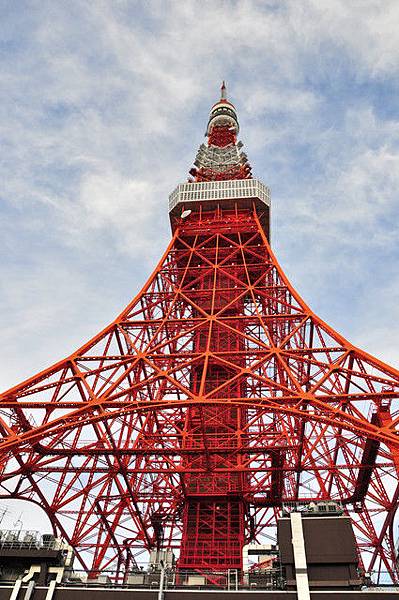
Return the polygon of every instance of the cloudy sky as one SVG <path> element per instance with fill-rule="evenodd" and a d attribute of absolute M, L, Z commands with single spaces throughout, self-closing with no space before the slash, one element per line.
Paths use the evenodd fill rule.
<path fill-rule="evenodd" d="M 166 199 L 176 184 L 185 180 L 205 130 L 209 108 L 217 100 L 221 79 L 227 79 L 229 96 L 238 109 L 243 140 L 255 175 L 271 187 L 273 202 L 272 241 L 283 268 L 313 310 L 353 342 L 399 367 L 399 117 L 398 113 L 399 35 L 399 1 L 389 0 L 161 1 L 107 0 L 0 0 L 0 196 L 1 214 L 0 309 L 1 327 L 0 386 L 3 390 L 73 351 L 115 317 L 145 282 L 170 237 Z"/>

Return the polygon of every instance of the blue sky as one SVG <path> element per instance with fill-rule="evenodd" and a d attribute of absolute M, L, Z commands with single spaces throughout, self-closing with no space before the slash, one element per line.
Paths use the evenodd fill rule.
<path fill-rule="evenodd" d="M 1 219 L 0 306 L 1 330 L 0 383 L 2 390 L 65 356 L 111 321 L 140 289 L 170 238 L 166 199 L 175 186 L 185 180 L 204 133 L 210 107 L 217 98 L 221 79 L 227 79 L 229 98 L 237 105 L 242 138 L 255 175 L 271 187 L 273 200 L 272 243 L 281 264 L 307 303 L 323 318 L 354 343 L 399 367 L 399 144 L 398 83 L 399 63 L 399 2 L 363 0 L 223 1 L 47 1 L 0 0 L 0 191 Z"/>

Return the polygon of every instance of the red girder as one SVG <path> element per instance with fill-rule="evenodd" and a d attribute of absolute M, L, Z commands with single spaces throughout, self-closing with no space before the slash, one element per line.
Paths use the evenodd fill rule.
<path fill-rule="evenodd" d="M 206 234 L 190 233 L 202 229 L 195 212 L 176 231 L 172 241 L 146 286 L 115 322 L 71 356 L 2 395 L 0 405 L 3 424 L 1 494 L 42 502 L 56 528 L 75 546 L 81 562 L 96 571 L 127 556 L 124 540 L 130 538 L 131 552 L 156 545 L 159 535 L 154 529 L 154 515 L 163 513 L 163 545 L 182 547 L 181 564 L 188 567 L 240 565 L 242 544 L 252 536 L 269 536 L 282 502 L 329 498 L 343 502 L 353 521 L 365 567 L 382 568 L 397 577 L 391 527 L 396 508 L 399 438 L 397 433 L 399 373 L 352 345 L 315 316 L 290 285 L 272 253 L 254 212 L 238 209 L 218 212 Z"/>

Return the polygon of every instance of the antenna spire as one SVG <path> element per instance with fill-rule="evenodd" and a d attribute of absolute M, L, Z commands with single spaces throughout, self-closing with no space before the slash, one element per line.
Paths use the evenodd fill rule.
<path fill-rule="evenodd" d="M 225 81 L 223 80 L 221 88 L 221 100 L 225 100 L 227 99 L 226 86 Z"/>

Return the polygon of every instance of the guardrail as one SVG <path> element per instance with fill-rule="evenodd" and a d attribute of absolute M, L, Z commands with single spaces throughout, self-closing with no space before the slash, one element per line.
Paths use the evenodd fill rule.
<path fill-rule="evenodd" d="M 45 534 L 43 536 L 40 532 L 32 530 L 2 530 L 0 533 L 0 549 L 19 549 L 32 550 L 36 549 L 54 550 L 58 550 L 63 548 L 65 542 L 51 534 Z"/>
<path fill-rule="evenodd" d="M 280 566 L 271 568 L 253 568 L 248 571 L 244 572 L 233 569 L 227 570 L 194 570 L 180 569 L 175 567 L 163 568 L 164 576 L 162 585 L 164 590 L 183 589 L 252 590 L 282 590 L 286 589 L 285 573 L 283 568 Z M 112 571 L 88 572 L 77 570 L 66 572 L 60 586 L 85 587 L 155 589 L 160 589 L 162 569 L 146 570 L 142 567 L 125 573 Z M 388 572 L 377 571 L 369 574 L 364 580 L 362 588 L 374 591 L 381 590 L 393 590 L 399 592 L 399 586 L 392 583 Z"/>
<path fill-rule="evenodd" d="M 224 570 L 192 570 L 171 568 L 148 570 L 134 570 L 122 575 L 114 572 L 88 573 L 75 570 L 66 575 L 60 586 L 119 587 L 150 589 L 157 589 L 162 585 L 163 589 L 200 589 L 239 590 L 245 589 L 272 590 L 283 590 L 285 586 L 284 574 L 281 568 L 265 569 L 259 569 L 244 573 L 238 571 L 234 569 Z M 162 582 L 162 570 L 164 573 Z"/>

